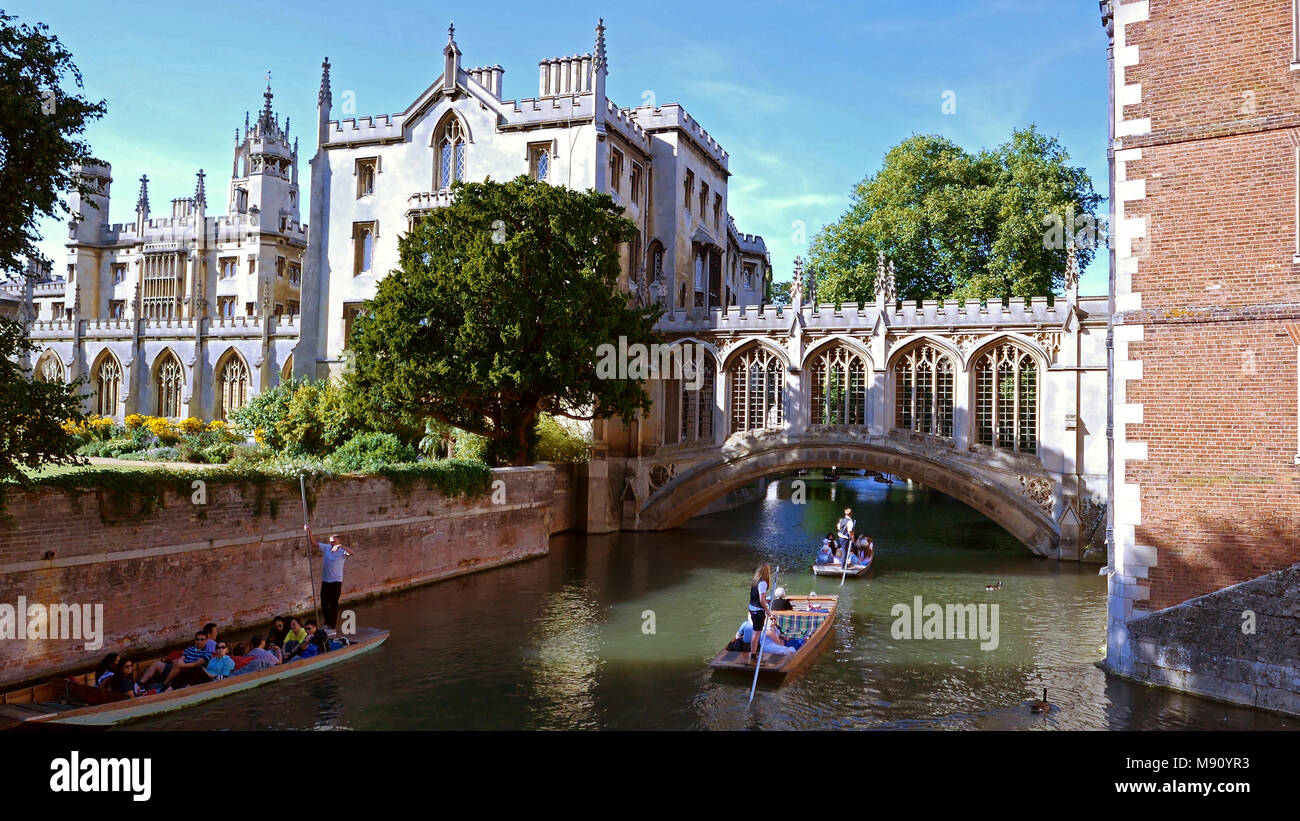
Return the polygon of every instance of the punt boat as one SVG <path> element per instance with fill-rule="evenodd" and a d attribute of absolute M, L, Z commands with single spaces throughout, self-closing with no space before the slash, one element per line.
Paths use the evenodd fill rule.
<path fill-rule="evenodd" d="M 0 718 L 30 724 L 108 726 L 179 709 L 349 661 L 379 647 L 389 637 L 389 631 L 372 628 L 358 628 L 355 634 L 345 636 L 349 642 L 346 646 L 307 658 L 300 658 L 262 670 L 207 683 L 133 698 L 128 694 L 112 692 L 93 686 L 93 673 L 62 678 L 0 694 Z M 138 670 L 147 669 L 153 660 L 136 664 Z"/>
<path fill-rule="evenodd" d="M 863 564 L 853 564 L 849 565 L 846 572 L 841 564 L 832 564 L 822 565 L 814 564 L 813 569 L 814 574 L 820 576 L 830 576 L 839 577 L 843 575 L 854 577 L 864 574 L 871 566 L 874 559 L 874 554 Z"/>
<path fill-rule="evenodd" d="M 783 678 L 808 664 L 823 646 L 832 630 L 838 599 L 835 595 L 820 596 L 787 596 L 794 610 L 773 611 L 771 615 L 787 638 L 805 638 L 805 643 L 793 654 L 764 653 L 759 670 L 760 675 Z M 730 651 L 723 649 L 710 661 L 709 666 L 715 670 L 754 673 L 756 664 L 747 651 Z"/>

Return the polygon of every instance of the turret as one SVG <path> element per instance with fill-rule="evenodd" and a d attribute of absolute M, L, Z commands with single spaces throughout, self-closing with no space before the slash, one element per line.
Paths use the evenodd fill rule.
<path fill-rule="evenodd" d="M 101 240 L 105 226 L 109 224 L 110 187 L 112 180 L 110 163 L 93 160 L 87 164 L 74 166 L 72 170 L 73 179 L 90 189 L 84 194 L 74 189 L 69 195 L 69 208 L 75 218 L 69 224 L 69 239 L 89 243 L 97 243 Z"/>
<path fill-rule="evenodd" d="M 256 120 L 250 123 L 247 117 L 243 138 L 235 145 L 229 203 L 230 214 L 260 214 L 257 223 L 261 231 L 280 232 L 286 229 L 288 224 L 300 222 L 296 166 L 297 155 L 273 110 L 273 96 L 268 72 L 263 105 Z"/>
<path fill-rule="evenodd" d="M 332 104 L 332 96 L 330 80 L 330 62 L 326 56 L 322 64 L 322 75 L 320 87 L 318 94 L 318 124 L 317 145 L 321 145 L 327 140 L 328 126 Z"/>
<path fill-rule="evenodd" d="M 137 202 L 136 210 L 137 218 L 136 223 L 137 233 L 143 234 L 146 221 L 148 220 L 150 208 L 148 194 L 148 180 L 147 175 L 143 175 L 140 179 L 140 191 Z"/>
<path fill-rule="evenodd" d="M 442 87 L 443 92 L 448 95 L 454 95 L 457 85 L 460 63 L 461 53 L 454 39 L 454 24 L 450 24 L 448 31 L 448 42 L 443 50 L 444 58 L 444 67 Z"/>

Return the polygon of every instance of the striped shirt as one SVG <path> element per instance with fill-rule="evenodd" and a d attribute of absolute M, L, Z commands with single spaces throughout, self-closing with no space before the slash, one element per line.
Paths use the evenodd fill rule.
<path fill-rule="evenodd" d="M 185 649 L 182 657 L 182 661 L 189 664 L 202 660 L 206 662 L 211 658 L 212 654 L 205 649 L 201 649 L 191 645 Z"/>

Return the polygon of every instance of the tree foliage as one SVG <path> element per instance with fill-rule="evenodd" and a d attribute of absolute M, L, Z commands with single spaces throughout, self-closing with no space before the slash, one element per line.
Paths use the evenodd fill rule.
<path fill-rule="evenodd" d="M 103 117 L 105 102 L 89 102 L 77 92 L 63 88 L 69 78 L 78 90 L 83 80 L 70 54 L 43 24 L 30 25 L 16 23 L 16 17 L 0 12 L 0 193 L 0 271 L 23 271 L 24 258 L 48 262 L 39 251 L 38 219 L 71 214 L 61 194 L 69 190 L 90 191 L 72 178 L 72 165 L 91 161 L 88 145 L 74 136 L 83 133 L 88 122 Z"/>
<path fill-rule="evenodd" d="M 951 297 L 1000 298 L 1046 295 L 1058 291 L 1062 284 L 1067 254 L 1066 241 L 1052 241 L 1052 220 L 1094 225 L 1100 200 L 1085 169 L 1068 165 L 1069 155 L 1055 138 L 1043 135 L 1032 127 L 1014 132 L 1006 144 L 971 154 L 942 136 L 914 135 L 888 151 L 880 171 L 863 179 L 853 190 L 851 206 L 837 223 L 826 226 L 812 241 L 811 265 L 817 276 L 819 301 L 874 302 L 878 253 L 883 252 L 895 263 L 897 296 L 907 300 Z M 1085 243 L 1076 247 L 1081 270 L 1095 254 L 1095 245 Z"/>
<path fill-rule="evenodd" d="M 538 414 L 547 413 L 579 418 L 620 417 L 627 419 L 650 405 L 648 396 L 636 380 L 598 378 L 596 348 L 603 343 L 651 343 L 658 309 L 633 307 L 618 286 L 620 245 L 636 237 L 636 228 L 609 195 L 574 191 L 521 177 L 511 181 L 454 185 L 452 205 L 432 211 L 399 242 L 400 267 L 385 278 L 356 321 L 349 344 L 356 357 L 348 379 L 374 412 L 384 418 L 414 413 L 490 439 L 488 458 L 497 463 L 526 464 L 534 453 Z"/>
<path fill-rule="evenodd" d="M 26 339 L 22 324 L 0 317 L 0 483 L 25 480 L 24 468 L 35 469 L 44 465 L 76 462 L 72 452 L 80 444 L 62 427 L 65 421 L 78 423 L 85 419 L 77 391 L 79 384 L 49 383 L 32 380 L 20 365 L 22 357 L 36 348 Z"/>

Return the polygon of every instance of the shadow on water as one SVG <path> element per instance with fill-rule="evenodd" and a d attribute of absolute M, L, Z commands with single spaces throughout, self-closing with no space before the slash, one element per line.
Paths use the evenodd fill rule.
<path fill-rule="evenodd" d="M 386 626 L 393 634 L 384 646 L 355 662 L 132 725 L 139 728 L 236 729 L 661 729 L 832 728 L 870 729 L 1158 729 L 1178 727 L 1245 729 L 1293 726 L 1286 720 L 1107 679 L 1096 666 L 1104 639 L 1106 585 L 1094 566 L 1039 560 L 983 515 L 937 492 L 909 483 L 886 485 L 855 477 L 829 483 L 808 476 L 799 492 L 790 478 L 770 485 L 765 498 L 664 533 L 563 534 L 552 539 L 549 557 L 401 592 L 356 606 L 359 623 Z M 777 583 L 795 593 L 839 593 L 842 597 L 834 633 L 816 661 L 781 687 L 761 682 L 753 706 L 747 706 L 748 678 L 713 675 L 706 662 L 732 635 L 745 616 L 750 574 L 764 560 L 782 566 Z M 997 646 L 967 638 L 894 638 L 898 606 L 914 607 L 918 596 L 923 604 L 997 605 Z M 811 574 L 811 555 L 847 505 L 877 544 L 877 561 L 867 577 L 844 582 Z M 1027 708 L 1046 686 L 1054 711 L 1034 716 Z"/>

